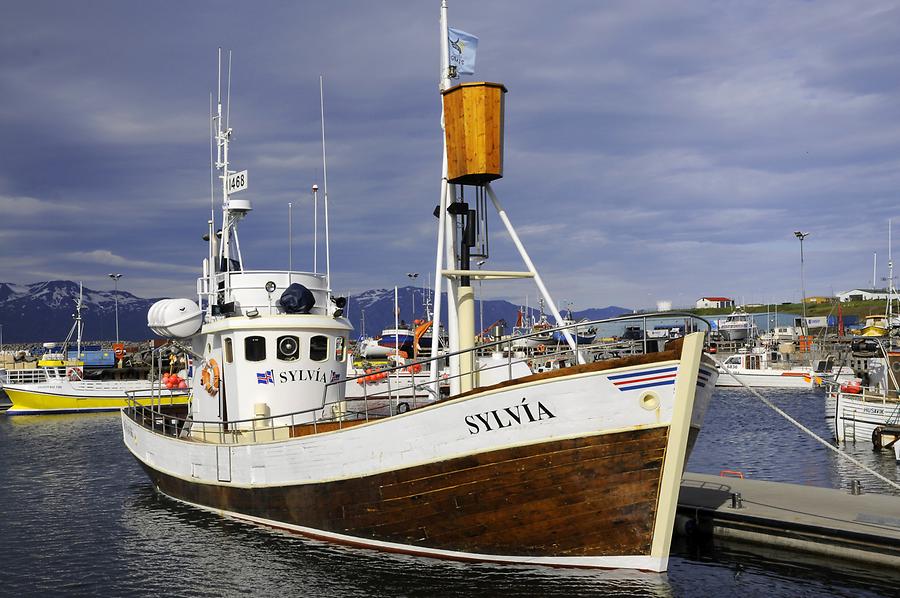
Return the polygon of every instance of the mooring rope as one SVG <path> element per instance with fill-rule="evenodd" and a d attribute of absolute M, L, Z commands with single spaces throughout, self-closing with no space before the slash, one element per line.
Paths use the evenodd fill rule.
<path fill-rule="evenodd" d="M 736 375 L 723 366 L 719 361 L 713 358 L 720 371 L 728 374 L 743 387 L 770 408 L 818 442 L 834 452 L 840 457 L 845 459 L 855 464 L 873 476 L 881 480 L 897 490 L 900 490 L 900 484 L 891 480 L 833 445 L 799 422 L 754 389 L 749 386 Z"/>

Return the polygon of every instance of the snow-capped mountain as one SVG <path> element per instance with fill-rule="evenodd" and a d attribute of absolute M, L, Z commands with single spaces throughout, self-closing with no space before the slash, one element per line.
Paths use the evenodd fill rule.
<path fill-rule="evenodd" d="M 355 328 L 354 335 L 378 336 L 385 328 L 393 328 L 395 322 L 394 313 L 394 289 L 377 289 L 366 291 L 350 297 L 348 304 L 347 314 Z M 485 300 L 482 307 L 479 301 L 475 301 L 475 315 L 476 327 L 483 328 L 489 331 L 493 324 L 503 320 L 508 333 L 516 322 L 519 306 L 504 300 Z M 425 304 L 425 296 L 431 297 L 433 291 L 417 287 L 406 286 L 397 289 L 399 313 L 398 320 L 410 324 L 416 319 L 424 319 L 426 315 Z M 633 310 L 616 306 L 611 306 L 604 308 L 593 308 L 572 313 L 575 319 L 602 319 L 632 312 Z M 447 323 L 446 294 L 442 302 L 442 322 Z M 433 299 L 428 300 L 433 310 Z"/>
<path fill-rule="evenodd" d="M 38 343 L 64 340 L 71 327 L 79 290 L 79 283 L 68 281 L 49 281 L 25 285 L 10 283 L 0 283 L 0 322 L 4 343 Z M 394 327 L 394 289 L 374 289 L 351 296 L 345 312 L 355 327 L 354 338 L 361 335 L 378 336 L 383 329 Z M 83 301 L 84 339 L 89 340 L 115 340 L 115 308 L 116 292 L 109 290 L 97 291 L 84 287 Z M 123 340 L 137 341 L 155 338 L 148 328 L 146 316 L 150 306 L 161 298 L 139 298 L 125 291 L 118 291 L 119 338 Z M 407 286 L 398 289 L 399 320 L 408 323 L 426 316 L 425 297 L 431 295 L 431 291 L 418 287 Z M 518 308 L 515 304 L 501 300 L 485 300 L 482 307 L 476 300 L 476 325 L 480 327 L 482 319 L 486 329 L 499 320 L 506 321 L 508 330 L 515 324 Z M 584 310 L 573 314 L 576 319 L 584 318 L 597 319 L 632 312 L 625 308 L 611 306 L 606 308 Z M 443 298 L 442 321 L 446 322 L 446 296 Z"/>
<path fill-rule="evenodd" d="M 79 283 L 68 281 L 49 281 L 25 285 L 9 283 L 0 283 L 0 322 L 4 343 L 23 343 L 63 341 L 71 328 L 79 291 Z M 83 292 L 83 304 L 84 338 L 92 340 L 115 340 L 115 313 L 116 293 L 111 290 L 97 291 L 84 287 Z M 118 305 L 119 335 L 122 340 L 141 340 L 154 337 L 147 327 L 146 316 L 149 306 L 159 299 L 143 299 L 124 291 L 118 291 Z"/>

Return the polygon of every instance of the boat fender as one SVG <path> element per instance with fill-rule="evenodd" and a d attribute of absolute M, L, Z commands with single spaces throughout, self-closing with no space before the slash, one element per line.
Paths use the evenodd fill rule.
<path fill-rule="evenodd" d="M 309 314 L 315 304 L 315 299 L 311 291 L 304 286 L 298 283 L 293 283 L 285 289 L 278 302 L 287 314 Z"/>
<path fill-rule="evenodd" d="M 840 386 L 840 391 L 849 394 L 859 394 L 861 390 L 861 379 L 854 379 L 850 381 L 845 383 Z"/>
<path fill-rule="evenodd" d="M 219 367 L 215 359 L 210 359 L 202 371 L 201 376 L 202 385 L 210 396 L 214 396 L 218 393 L 220 381 L 220 372 Z"/>

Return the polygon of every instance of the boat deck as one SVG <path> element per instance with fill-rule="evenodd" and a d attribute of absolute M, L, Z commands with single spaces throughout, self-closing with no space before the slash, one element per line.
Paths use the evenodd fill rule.
<path fill-rule="evenodd" d="M 724 477 L 686 472 L 683 477 L 679 499 L 679 513 L 690 518 L 694 522 L 687 526 L 701 533 L 755 543 L 771 545 L 840 558 L 900 567 L 900 496 L 864 493 L 852 494 L 850 490 L 840 490 L 792 484 Z"/>

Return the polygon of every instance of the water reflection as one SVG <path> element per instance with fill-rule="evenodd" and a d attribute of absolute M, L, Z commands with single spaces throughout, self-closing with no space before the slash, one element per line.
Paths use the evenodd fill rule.
<path fill-rule="evenodd" d="M 873 492 L 900 494 L 900 492 L 862 470 L 812 439 L 744 389 L 717 389 L 708 411 L 705 424 L 688 464 L 687 470 L 700 473 L 718 474 L 723 470 L 738 470 L 751 479 L 796 483 L 823 487 L 847 489 L 852 479 L 862 480 L 863 488 Z M 824 439 L 831 441 L 831 434 L 825 422 L 825 394 L 820 390 L 796 390 L 760 389 L 761 394 Z M 842 450 L 890 479 L 900 480 L 900 466 L 890 451 L 873 452 L 871 442 L 860 441 L 841 445 Z"/>
<path fill-rule="evenodd" d="M 642 596 L 751 595 L 791 596 L 803 594 L 859 596 L 885 594 L 886 571 L 876 575 L 836 560 L 812 560 L 801 555 L 779 553 L 757 546 L 675 544 L 668 575 L 466 564 L 346 548 L 232 520 L 178 503 L 155 493 L 144 474 L 122 444 L 119 414 L 0 417 L 0 502 L 5 510 L 0 522 L 0 553 L 4 558 L 4 593 L 44 593 L 206 596 L 302 593 L 309 596 L 438 595 L 545 596 Z M 689 465 L 689 470 L 716 474 L 722 469 L 739 469 L 753 478 L 841 487 L 858 474 L 744 391 L 717 392 Z M 823 395 L 807 392 L 766 392 L 767 396 L 820 434 L 826 435 Z M 896 463 L 861 442 L 847 449 L 885 473 L 896 472 Z M 862 477 L 865 490 L 875 491 L 878 486 Z"/>

